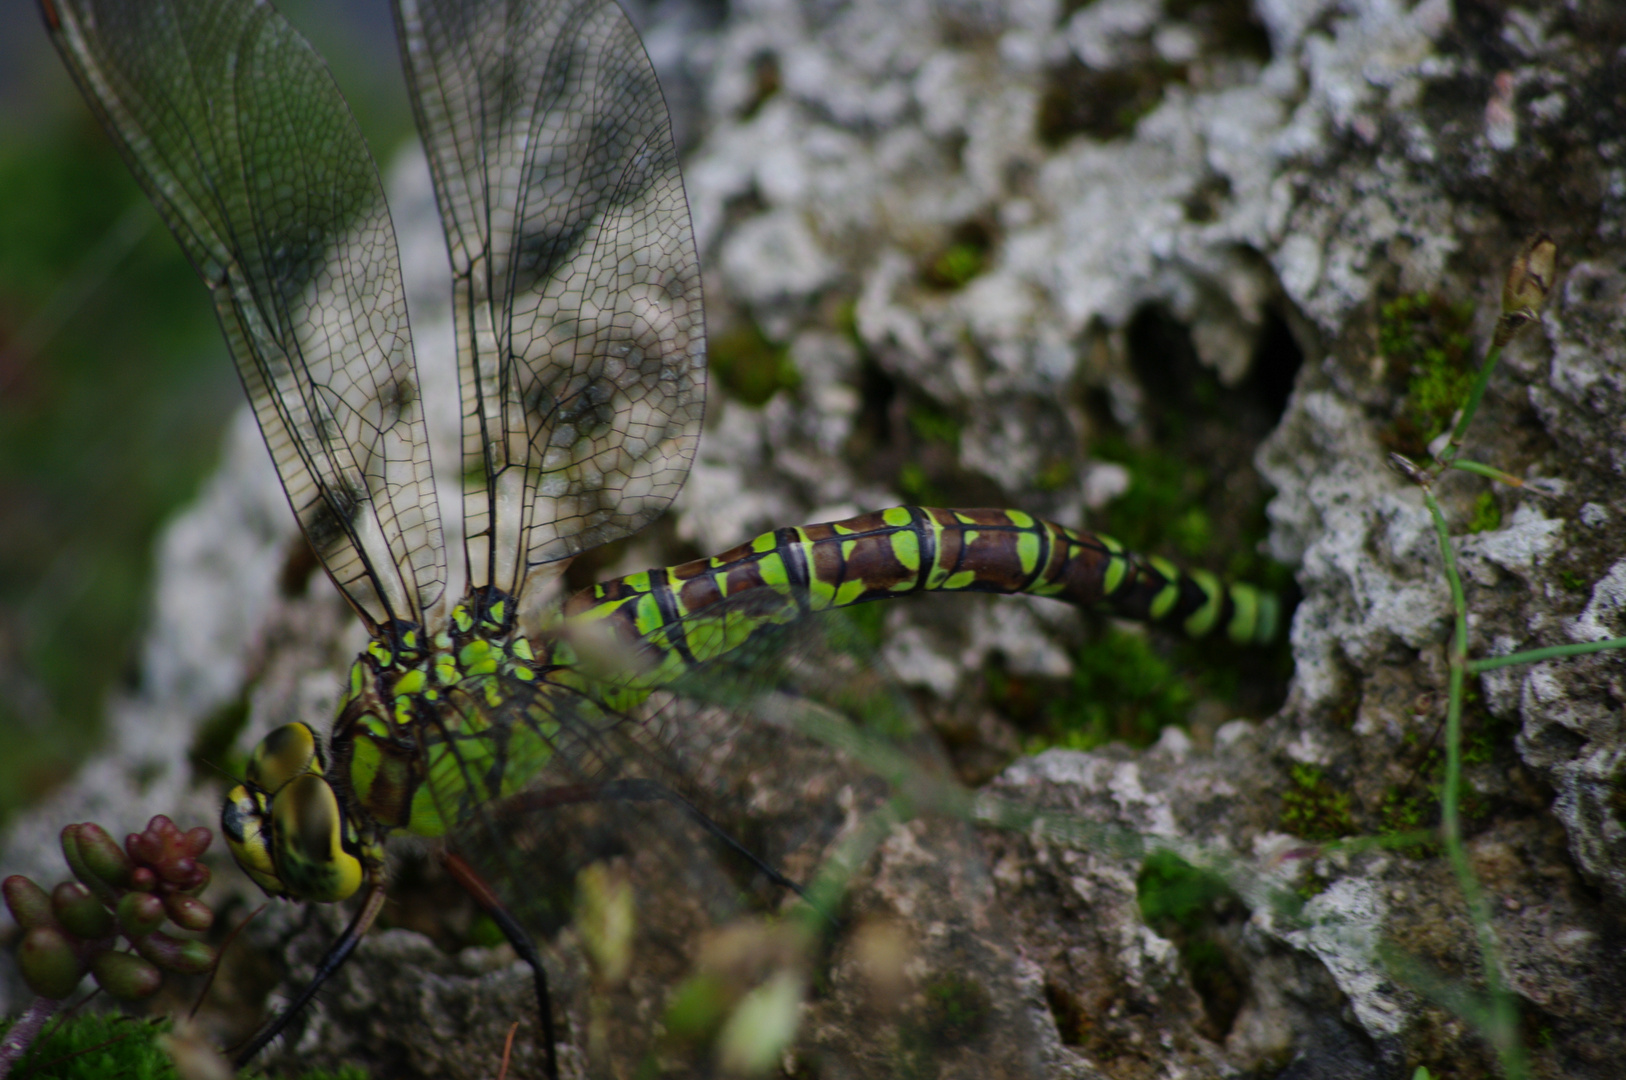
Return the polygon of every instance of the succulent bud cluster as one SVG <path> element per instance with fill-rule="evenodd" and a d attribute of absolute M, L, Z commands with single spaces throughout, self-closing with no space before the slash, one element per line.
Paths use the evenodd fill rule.
<path fill-rule="evenodd" d="M 25 933 L 16 957 L 26 983 L 41 998 L 59 1000 L 71 994 L 87 971 L 113 996 L 130 1001 L 152 995 L 160 987 L 163 971 L 193 975 L 209 970 L 215 961 L 214 950 L 202 942 L 174 937 L 161 929 L 166 919 L 182 930 L 201 931 L 211 927 L 215 913 L 196 897 L 210 881 L 209 869 L 198 861 L 213 839 L 209 828 L 199 827 L 183 832 L 165 815 L 153 817 L 144 832 L 128 834 L 123 849 L 96 823 L 68 825 L 61 833 L 62 850 L 76 880 L 59 883 L 49 894 L 27 876 L 15 875 L 0 882 L 0 895 Z M 135 951 L 121 950 L 126 941 Z"/>

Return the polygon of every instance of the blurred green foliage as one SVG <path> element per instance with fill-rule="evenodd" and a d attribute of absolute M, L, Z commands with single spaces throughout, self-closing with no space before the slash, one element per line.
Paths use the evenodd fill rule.
<path fill-rule="evenodd" d="M 1025 748 L 1030 754 L 1053 746 L 1088 751 L 1116 740 L 1142 747 L 1154 744 L 1164 726 L 1183 724 L 1196 698 L 1189 682 L 1155 649 L 1143 633 L 1108 626 L 1100 636 L 1075 654 L 1073 672 L 1061 693 L 1047 701 L 1042 708 L 1042 730 L 1030 737 Z"/>
<path fill-rule="evenodd" d="M 1487 490 L 1479 494 L 1475 499 L 1466 528 L 1468 533 L 1479 533 L 1498 530 L 1501 525 L 1501 511 L 1494 492 Z"/>
<path fill-rule="evenodd" d="M 770 340 L 754 322 L 742 322 L 711 337 L 708 343 L 708 368 L 729 395 L 753 407 L 762 407 L 780 390 L 793 391 L 800 386 L 801 378 L 789 356 L 789 349 Z"/>
<path fill-rule="evenodd" d="M 1222 930 L 1226 924 L 1239 922 L 1247 915 L 1242 901 L 1218 873 L 1193 865 L 1171 851 L 1157 850 L 1148 855 L 1137 878 L 1137 899 L 1146 925 L 1175 943 L 1192 984 L 1201 999 L 1213 1034 L 1228 1033 L 1247 995 L 1248 979 L 1245 969 L 1231 958 Z"/>
<path fill-rule="evenodd" d="M 1122 464 L 1130 475 L 1130 485 L 1100 516 L 1100 528 L 1135 551 L 1153 551 L 1170 546 L 1181 559 L 1198 560 L 1208 555 L 1213 536 L 1213 523 L 1201 500 L 1214 481 L 1206 468 L 1185 460 L 1173 449 L 1133 446 L 1123 437 L 1109 436 L 1096 441 L 1090 449 L 1095 460 Z"/>
<path fill-rule="evenodd" d="M 158 1039 L 170 1030 L 169 1022 L 155 1022 L 113 1013 L 54 1016 L 11 1074 L 19 1080 L 178 1080 L 175 1066 Z M 334 1071 L 325 1069 L 275 1074 L 278 1080 L 369 1080 L 365 1070 L 351 1066 Z M 244 1077 L 264 1075 L 255 1067 L 238 1074 Z M 0 1020 L 0 1035 L 7 1031 L 15 1020 Z"/>
<path fill-rule="evenodd" d="M 194 493 L 214 459 L 223 425 L 242 399 L 205 291 L 58 65 L 42 32 L 26 65 L 16 65 L 0 108 L 0 508 L 0 808 L 0 821 L 63 781 L 95 744 L 109 689 L 135 678 L 138 636 L 148 608 L 152 546 L 165 520 Z M 410 128 L 410 113 L 398 69 L 386 5 L 291 3 L 289 14 L 338 65 L 335 73 L 373 144 L 392 148 Z"/>
<path fill-rule="evenodd" d="M 166 515 L 193 491 L 213 457 L 220 430 L 238 392 L 204 290 L 105 139 L 82 111 L 0 146 L 0 308 L 0 501 L 8 510 L 0 519 L 0 676 L 8 690 L 0 699 L 0 818 L 39 795 L 64 776 L 93 743 L 107 689 L 133 669 L 135 637 L 145 612 L 152 541 Z"/>

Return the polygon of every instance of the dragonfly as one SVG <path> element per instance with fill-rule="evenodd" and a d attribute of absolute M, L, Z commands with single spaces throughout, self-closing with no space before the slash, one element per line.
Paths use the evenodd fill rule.
<path fill-rule="evenodd" d="M 460 545 L 446 542 L 394 232 L 375 162 L 323 60 L 266 0 L 38 0 L 49 34 L 89 104 L 205 284 L 290 505 L 321 567 L 369 632 L 328 731 L 299 720 L 268 733 L 223 801 L 221 827 L 238 866 L 269 895 L 301 902 L 362 901 L 301 994 L 237 1056 L 252 1059 L 347 959 L 375 920 L 387 896 L 386 842 L 402 833 L 439 841 L 447 865 L 533 969 L 547 1075 L 560 1071 L 546 974 L 533 938 L 460 851 L 501 840 L 503 815 L 584 803 L 664 803 L 788 890 L 797 888 L 687 798 L 678 727 L 649 719 L 651 698 L 708 667 L 757 655 L 820 613 L 928 591 L 1028 594 L 1244 643 L 1269 641 L 1279 620 L 1274 597 L 1015 510 L 897 506 L 834 522 L 774 529 L 717 556 L 620 577 L 560 598 L 559 575 L 572 558 L 638 532 L 665 511 L 685 481 L 701 434 L 707 373 L 701 272 L 667 107 L 638 34 L 614 0 L 394 0 L 402 60 L 441 215 L 452 273 L 460 415 Z M 544 858 L 498 859 L 522 889 L 549 873 Z"/>

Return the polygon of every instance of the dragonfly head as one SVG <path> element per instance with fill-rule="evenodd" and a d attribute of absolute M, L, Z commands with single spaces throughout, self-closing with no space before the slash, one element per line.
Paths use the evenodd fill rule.
<path fill-rule="evenodd" d="M 220 820 L 230 851 L 240 867 L 270 895 L 323 902 L 341 901 L 356 893 L 367 873 L 364 849 L 354 825 L 324 773 L 324 763 L 317 737 L 307 725 L 295 722 L 273 730 L 255 747 L 243 782 L 228 791 Z"/>

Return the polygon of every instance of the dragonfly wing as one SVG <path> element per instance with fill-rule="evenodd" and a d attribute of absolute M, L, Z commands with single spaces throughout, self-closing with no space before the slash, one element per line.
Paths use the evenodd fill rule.
<path fill-rule="evenodd" d="M 732 1016 L 745 1015 L 741 995 L 748 987 L 804 986 L 818 953 L 852 959 L 822 968 L 820 993 L 805 1003 L 797 1051 L 853 1070 L 906 1049 L 924 1065 L 950 1059 L 977 1062 L 976 1075 L 1047 1076 L 1028 1056 L 1038 1037 L 1025 1011 L 985 1024 L 993 1002 L 1019 1001 L 1014 948 L 1001 932 L 978 841 L 965 824 L 971 807 L 909 699 L 879 666 L 864 626 L 842 610 L 765 626 L 757 609 L 734 613 L 757 628 L 740 646 L 695 665 L 646 700 L 618 713 L 600 702 L 626 688 L 611 682 L 568 693 L 535 683 L 469 681 L 450 696 L 441 731 L 425 741 L 450 749 L 429 772 L 452 846 L 487 877 L 522 921 L 559 948 L 585 951 L 592 982 L 555 985 L 571 1016 L 591 1008 L 608 1030 L 589 1051 L 600 1070 L 630 1076 L 653 1061 L 704 1063 L 717 1048 L 706 1041 Z M 801 903 L 671 799 L 650 799 L 646 779 L 683 798 L 769 866 L 803 885 L 827 916 L 804 923 Z M 863 933 L 889 928 L 901 1003 L 898 1010 L 875 1008 Z M 630 887 L 619 970 L 606 937 L 618 909 L 592 888 L 606 876 Z M 969 1003 L 975 1024 L 934 1006 L 943 995 Z M 500 775 L 504 797 L 469 800 L 470 789 L 491 790 Z M 464 726 L 470 719 L 491 739 L 481 742 Z"/>
<path fill-rule="evenodd" d="M 355 608 L 375 628 L 395 618 L 417 620 L 444 592 L 444 552 L 395 238 L 375 165 L 323 60 L 270 5 L 247 0 L 177 3 L 106 0 L 40 0 L 51 36 L 93 109 L 206 284 L 292 508 L 327 571 Z"/>
<path fill-rule="evenodd" d="M 452 0 L 399 0 L 397 7 L 404 61 L 446 231 L 453 272 L 462 400 L 465 543 L 470 585 L 496 584 L 517 596 L 530 570 L 637 531 L 663 511 L 686 478 L 697 444 L 704 406 L 705 352 L 700 271 L 667 110 L 651 65 L 632 26 L 614 0 L 517 0 L 511 3 Z"/>

